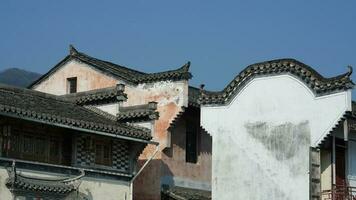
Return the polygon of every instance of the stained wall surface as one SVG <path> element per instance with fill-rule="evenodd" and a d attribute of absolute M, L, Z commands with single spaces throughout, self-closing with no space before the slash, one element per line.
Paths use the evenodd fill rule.
<path fill-rule="evenodd" d="M 182 107 L 188 107 L 188 81 L 184 80 L 180 81 L 162 81 L 151 83 L 146 83 L 135 85 L 128 84 L 123 81 L 102 73 L 98 71 L 86 64 L 75 61 L 70 61 L 42 82 L 34 87 L 35 90 L 49 93 L 59 95 L 67 93 L 67 78 L 73 77 L 77 77 L 78 85 L 78 92 L 114 86 L 119 83 L 125 84 L 125 92 L 127 95 L 128 99 L 122 106 L 131 106 L 135 105 L 146 104 L 151 101 L 157 102 L 157 110 L 159 113 L 159 119 L 155 122 L 154 129 L 153 140 L 160 142 L 160 150 L 164 149 L 167 144 L 167 130 L 174 119 L 183 110 Z M 160 199 L 160 189 L 161 183 L 160 179 L 162 166 L 162 156 L 160 151 L 151 163 L 135 181 L 134 186 L 135 199 L 143 198 L 146 200 L 155 199 Z M 155 147 L 149 144 L 139 157 L 139 165 L 141 165 L 153 154 Z M 112 114 L 116 114 L 117 109 L 117 105 L 112 104 L 97 107 Z M 193 174 L 191 179 L 197 179 Z"/>
<path fill-rule="evenodd" d="M 202 107 L 201 112 L 202 126 L 212 135 L 213 141 L 212 166 L 212 199 L 226 200 L 235 199 L 258 200 L 294 200 L 309 199 L 309 146 L 316 146 L 347 110 L 351 110 L 351 92 L 347 91 L 320 97 L 316 97 L 306 85 L 299 80 L 289 75 L 279 75 L 270 77 L 256 78 L 249 82 L 234 98 L 228 105 L 206 106 Z"/>
<path fill-rule="evenodd" d="M 164 162 L 164 166 L 161 179 L 162 184 L 205 190 L 211 191 L 211 162 L 212 140 L 211 136 L 200 127 L 200 108 L 188 107 L 182 115 L 175 121 L 174 126 L 171 130 L 171 147 L 164 150 L 162 155 L 162 159 Z M 193 124 L 197 131 L 199 132 L 197 136 L 197 162 L 186 162 L 186 147 L 187 127 L 188 123 Z"/>
<path fill-rule="evenodd" d="M 39 91 L 52 94 L 58 95 L 62 95 L 67 94 L 67 78 L 77 77 L 77 92 L 79 92 L 97 89 L 114 86 L 119 82 L 112 77 L 105 75 L 86 64 L 73 60 L 71 60 L 61 67 L 47 78 L 48 79 L 43 80 L 40 84 L 34 86 L 33 89 Z"/>

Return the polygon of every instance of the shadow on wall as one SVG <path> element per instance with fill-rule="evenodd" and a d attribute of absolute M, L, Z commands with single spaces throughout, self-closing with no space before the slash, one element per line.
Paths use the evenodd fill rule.
<path fill-rule="evenodd" d="M 204 128 L 200 127 L 201 136 L 200 149 L 199 153 L 201 153 L 211 155 L 212 153 L 212 138 L 211 136 Z"/>
<path fill-rule="evenodd" d="M 188 107 L 183 114 L 177 117 L 169 129 L 171 133 L 171 146 L 158 153 L 157 158 L 151 161 L 146 167 L 135 181 L 134 184 L 134 200 L 160 200 L 161 190 L 161 185 L 163 184 L 171 186 L 175 184 L 174 178 L 200 183 L 202 182 L 211 184 L 211 165 L 212 143 L 212 137 L 204 129 L 200 127 L 200 108 Z M 198 163 L 190 163 L 186 162 L 186 132 L 187 123 L 193 124 L 197 131 L 197 149 Z M 146 161 L 141 159 L 137 162 L 139 167 L 143 165 Z"/>
<path fill-rule="evenodd" d="M 172 172 L 170 170 L 167 165 L 163 163 L 161 159 L 155 159 L 150 161 L 150 162 L 141 173 L 134 182 L 134 194 L 133 196 L 135 200 L 160 200 L 161 198 L 161 178 L 162 174 L 167 174 L 171 177 L 173 176 Z M 139 169 L 147 160 L 140 160 L 139 159 L 138 164 Z"/>
<path fill-rule="evenodd" d="M 174 124 L 172 124 L 170 128 L 171 134 L 171 147 L 164 150 L 164 154 L 169 157 L 175 159 L 180 159 L 185 158 L 186 143 L 187 135 L 187 129 L 192 123 L 195 128 L 199 134 L 197 136 L 197 150 L 198 156 L 204 154 L 211 155 L 212 151 L 212 138 L 210 134 L 206 130 L 200 126 L 200 109 L 193 107 L 188 107 L 185 111 L 179 118 L 175 120 Z"/>

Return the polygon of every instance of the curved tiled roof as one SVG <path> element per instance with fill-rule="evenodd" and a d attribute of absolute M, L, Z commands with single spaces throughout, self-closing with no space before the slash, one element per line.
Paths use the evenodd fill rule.
<path fill-rule="evenodd" d="M 86 105 L 90 104 L 90 105 L 104 102 L 107 103 L 122 101 L 123 101 L 127 100 L 127 96 L 124 92 L 124 85 L 120 84 L 117 85 L 117 86 L 99 89 L 82 92 L 80 92 L 69 94 L 64 95 L 60 96 L 62 97 L 66 100 L 74 102 L 79 105 Z"/>
<path fill-rule="evenodd" d="M 67 56 L 59 63 L 48 72 L 42 76 L 28 87 L 31 88 L 39 83 L 45 79 L 70 60 L 74 59 L 80 62 L 86 63 L 87 64 L 106 74 L 119 78 L 129 83 L 133 84 L 146 83 L 158 81 L 173 80 L 189 80 L 192 76 L 190 72 L 189 73 L 190 61 L 181 67 L 175 70 L 166 71 L 162 72 L 154 73 L 146 73 L 131 69 L 127 67 L 102 60 L 89 56 L 83 53 L 79 52 L 72 46 L 70 46 L 70 54 Z"/>
<path fill-rule="evenodd" d="M 47 193 L 68 194 L 76 189 L 75 188 L 72 184 L 66 184 L 62 182 L 49 181 L 43 180 L 35 180 L 28 178 L 17 176 L 15 180 L 15 178 L 11 178 L 7 180 L 6 184 L 7 186 L 12 188 L 13 189 L 15 188 L 19 190 L 23 190 L 36 192 Z"/>
<path fill-rule="evenodd" d="M 85 175 L 85 171 L 81 171 L 81 174 L 75 177 L 71 178 L 68 177 L 64 178 L 54 178 L 40 177 L 30 176 L 26 175 L 26 176 L 16 172 L 16 169 L 13 165 L 12 169 L 7 169 L 9 174 L 9 179 L 8 177 L 5 183 L 7 187 L 14 191 L 30 191 L 36 193 L 45 193 L 53 195 L 57 194 L 58 195 L 66 195 L 76 190 L 75 182 L 81 179 Z"/>
<path fill-rule="evenodd" d="M 150 102 L 150 103 L 142 105 L 133 106 L 125 107 L 120 108 L 120 112 L 117 115 L 117 120 L 121 122 L 134 122 L 145 121 L 154 120 L 158 119 L 160 113 L 156 112 L 157 107 L 157 103 L 155 102 Z"/>
<path fill-rule="evenodd" d="M 130 126 L 125 124 L 110 120 L 93 111 L 69 101 L 64 100 L 63 97 L 53 95 L 27 89 L 19 88 L 0 84 L 0 115 L 20 118 L 34 120 L 39 122 L 72 128 L 79 128 L 94 131 L 99 131 L 112 134 L 147 140 L 151 139 L 150 131 L 147 129 Z"/>
<path fill-rule="evenodd" d="M 258 77 L 278 75 L 285 74 L 289 74 L 297 78 L 307 85 L 313 92 L 317 96 L 328 94 L 353 88 L 354 84 L 350 78 L 352 72 L 352 68 L 350 66 L 350 71 L 344 74 L 334 77 L 330 78 L 326 78 L 321 75 L 316 71 L 309 66 L 294 59 L 280 59 L 276 60 L 269 61 L 253 64 L 247 67 L 234 78 L 222 91 L 216 92 L 203 91 L 200 98 L 200 104 L 225 104 L 229 102 L 248 82 L 254 78 Z"/>
<path fill-rule="evenodd" d="M 202 91 L 198 88 L 191 86 L 189 86 L 188 91 L 188 103 L 190 106 L 199 107 L 199 100 L 201 92 Z"/>

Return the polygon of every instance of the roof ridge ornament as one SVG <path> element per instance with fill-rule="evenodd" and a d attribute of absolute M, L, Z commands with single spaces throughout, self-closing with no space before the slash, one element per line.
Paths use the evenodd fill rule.
<path fill-rule="evenodd" d="M 190 66 L 191 62 L 189 61 L 180 68 L 185 71 L 189 71 Z"/>
<path fill-rule="evenodd" d="M 72 44 L 70 44 L 69 47 L 69 51 L 70 55 L 74 56 L 74 55 L 78 54 L 78 52 Z"/>
<path fill-rule="evenodd" d="M 201 95 L 205 95 L 205 91 L 204 93 L 205 89 L 204 91 L 205 84 L 200 84 L 199 90 L 200 94 Z"/>
<path fill-rule="evenodd" d="M 349 71 L 347 72 L 346 76 L 349 77 L 352 75 L 353 71 L 353 67 L 350 65 L 347 66 Z"/>

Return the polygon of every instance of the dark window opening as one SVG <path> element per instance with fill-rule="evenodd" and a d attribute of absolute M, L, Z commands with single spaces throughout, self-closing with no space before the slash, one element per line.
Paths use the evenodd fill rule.
<path fill-rule="evenodd" d="M 73 77 L 71 78 L 67 78 L 67 83 L 68 93 L 76 93 L 77 91 L 77 77 Z"/>
<path fill-rule="evenodd" d="M 187 121 L 186 132 L 186 162 L 195 163 L 197 162 L 197 156 L 198 158 L 197 152 L 198 154 L 197 147 L 197 128 L 194 123 Z"/>
<path fill-rule="evenodd" d="M 25 160 L 35 161 L 56 164 L 69 164 L 71 158 L 65 156 L 64 152 L 71 151 L 71 140 L 70 136 L 64 135 L 57 135 L 46 133 L 49 135 L 42 134 L 36 133 L 38 132 L 26 131 L 27 130 L 13 128 L 10 133 L 5 134 L 0 132 L 1 144 L 1 155 L 6 157 Z"/>
<path fill-rule="evenodd" d="M 95 163 L 101 165 L 112 166 L 112 144 L 110 140 L 95 140 Z"/>

